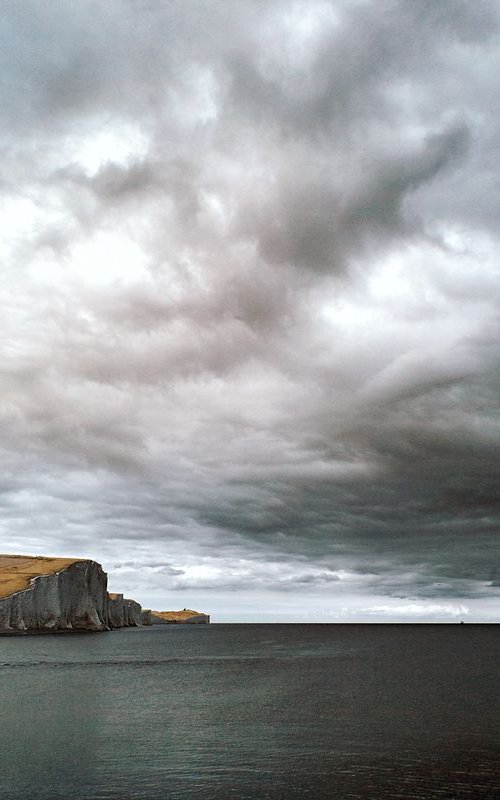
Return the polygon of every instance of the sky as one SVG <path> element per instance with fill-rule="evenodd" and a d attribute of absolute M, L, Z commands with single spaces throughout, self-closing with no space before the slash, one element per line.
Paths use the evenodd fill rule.
<path fill-rule="evenodd" d="M 420 622 L 499 621 L 500 613 L 500 82 L 500 6 L 492 0 L 189 0 L 3 0 L 0 24 L 0 249 L 2 269 L 0 285 L 0 548 L 1 552 L 93 558 L 109 573 L 109 587 L 156 609 L 193 608 L 209 612 L 215 622 Z"/>

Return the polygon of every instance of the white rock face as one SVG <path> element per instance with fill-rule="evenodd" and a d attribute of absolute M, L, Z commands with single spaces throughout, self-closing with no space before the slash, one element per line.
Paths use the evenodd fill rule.
<path fill-rule="evenodd" d="M 139 603 L 130 599 L 124 598 L 122 593 L 108 593 L 108 620 L 110 628 L 134 627 L 152 624 L 148 621 L 151 612 L 143 611 Z"/>
<path fill-rule="evenodd" d="M 18 631 L 83 630 L 96 631 L 109 630 L 108 616 L 107 576 L 98 563 L 92 561 L 82 560 L 74 563 L 57 573 L 39 576 L 32 579 L 30 587 L 0 599 L 0 632 Z"/>
<path fill-rule="evenodd" d="M 124 625 L 126 626 L 137 627 L 142 625 L 142 608 L 140 604 L 133 600 L 124 598 L 123 602 L 124 604 Z"/>
<path fill-rule="evenodd" d="M 110 593 L 108 596 L 108 620 L 110 628 L 120 628 L 125 626 L 124 618 L 124 601 L 123 594 L 115 593 Z"/>
<path fill-rule="evenodd" d="M 204 614 L 205 613 L 200 613 L 185 620 L 185 624 L 210 624 L 210 615 Z"/>
<path fill-rule="evenodd" d="M 197 613 L 185 618 L 180 617 L 176 618 L 166 619 L 159 616 L 153 612 L 151 612 L 151 625 L 192 624 L 210 624 L 210 615 L 202 613 Z"/>
<path fill-rule="evenodd" d="M 151 626 L 152 624 L 152 617 L 151 610 L 149 609 L 142 609 L 142 625 L 147 626 Z"/>
<path fill-rule="evenodd" d="M 0 634 L 21 632 L 86 630 L 91 631 L 104 631 L 118 628 L 148 626 L 155 624 L 209 624 L 210 615 L 184 609 L 180 612 L 158 612 L 167 614 L 165 619 L 148 609 L 143 609 L 139 603 L 120 594 L 107 592 L 107 576 L 99 563 L 90 560 L 52 559 L 39 557 L 2 555 L 4 573 L 0 573 L 0 586 L 15 586 L 24 585 L 24 581 L 14 582 L 11 575 L 31 575 L 44 568 L 48 570 L 60 567 L 59 571 L 31 578 L 29 587 L 0 598 Z"/>

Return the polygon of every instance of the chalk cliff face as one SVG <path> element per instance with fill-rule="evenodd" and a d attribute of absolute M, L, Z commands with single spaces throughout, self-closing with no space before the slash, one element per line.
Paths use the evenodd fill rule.
<path fill-rule="evenodd" d="M 134 627 L 142 626 L 142 608 L 140 604 L 133 600 L 124 598 L 124 621 L 125 626 Z"/>
<path fill-rule="evenodd" d="M 160 624 L 210 624 L 210 616 L 206 614 L 195 611 L 185 609 L 181 611 L 151 611 L 151 624 L 155 625 Z"/>
<path fill-rule="evenodd" d="M 124 627 L 125 623 L 124 612 L 124 601 L 123 594 L 119 593 L 108 593 L 108 620 L 110 628 L 119 628 Z"/>
<path fill-rule="evenodd" d="M 120 593 L 108 593 L 108 614 L 109 624 L 111 628 L 131 627 L 137 627 L 143 625 L 143 613 L 142 608 L 139 603 L 131 599 L 126 598 Z"/>
<path fill-rule="evenodd" d="M 81 630 L 100 631 L 109 629 L 108 619 L 107 576 L 100 565 L 94 561 L 82 560 L 73 563 L 59 571 L 51 574 L 43 574 L 31 579 L 28 588 L 0 598 L 0 631 Z"/>
<path fill-rule="evenodd" d="M 142 609 L 142 625 L 147 626 L 151 626 L 152 624 L 152 613 L 150 609 Z"/>
<path fill-rule="evenodd" d="M 210 615 L 203 613 L 198 613 L 184 620 L 184 624 L 210 624 Z"/>
<path fill-rule="evenodd" d="M 90 631 L 103 631 L 117 628 L 159 624 L 206 624 L 210 622 L 209 615 L 186 609 L 175 612 L 153 612 L 148 609 L 143 610 L 139 603 L 120 594 L 107 592 L 107 576 L 100 564 L 91 560 L 34 556 L 0 555 L 0 633 L 85 630 Z"/>

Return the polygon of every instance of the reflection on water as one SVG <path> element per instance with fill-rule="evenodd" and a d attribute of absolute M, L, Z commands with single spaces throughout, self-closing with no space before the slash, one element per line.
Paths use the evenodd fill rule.
<path fill-rule="evenodd" d="M 500 769 L 500 702 L 498 696 L 500 629 L 496 626 L 216 625 L 204 627 L 163 627 L 74 636 L 0 638 L 0 800 L 121 799 L 156 800 L 290 798 L 497 798 Z"/>

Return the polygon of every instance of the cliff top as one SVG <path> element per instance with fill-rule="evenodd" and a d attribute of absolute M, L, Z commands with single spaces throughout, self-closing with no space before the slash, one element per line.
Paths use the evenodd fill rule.
<path fill-rule="evenodd" d="M 30 579 L 43 575 L 53 574 L 73 564 L 86 559 L 65 558 L 37 557 L 14 555 L 0 555 L 0 598 L 4 597 L 29 588 Z"/>
<path fill-rule="evenodd" d="M 194 611 L 194 610 L 185 609 L 181 611 L 152 611 L 151 613 L 155 616 L 171 621 L 180 620 L 184 620 L 190 618 L 194 616 L 203 615 L 203 612 Z"/>

